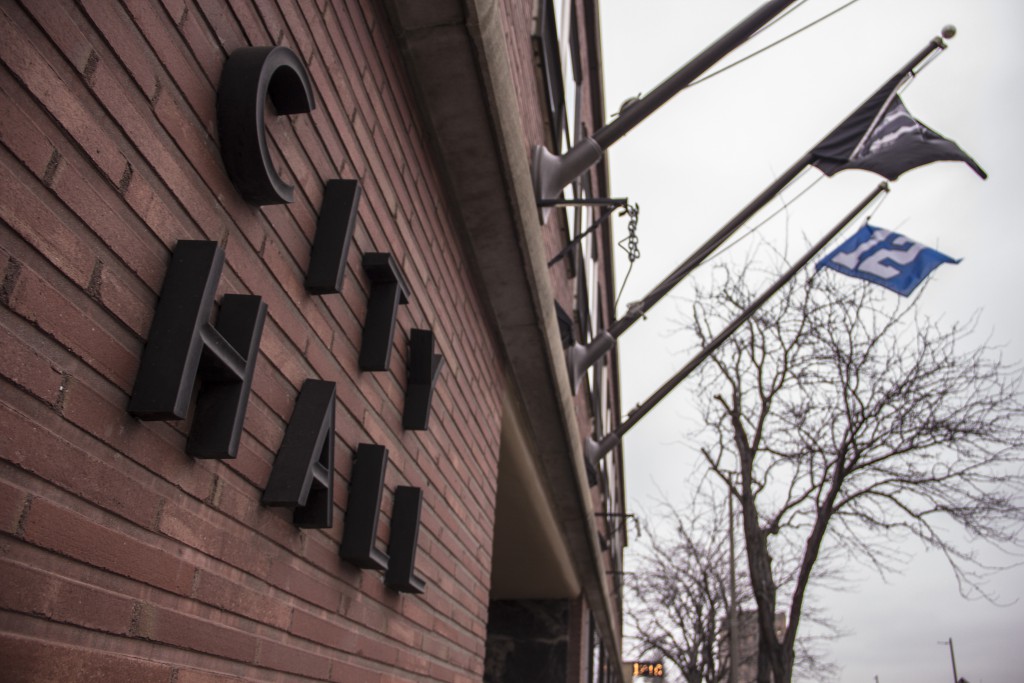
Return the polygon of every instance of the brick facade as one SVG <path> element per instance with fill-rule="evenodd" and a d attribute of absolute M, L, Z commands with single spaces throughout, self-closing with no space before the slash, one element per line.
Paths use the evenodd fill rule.
<path fill-rule="evenodd" d="M 9 681 L 162 681 L 166 682 L 480 680 L 484 670 L 505 364 L 454 218 L 385 7 L 372 0 L 136 0 L 88 2 L 22 0 L 0 3 L 0 557 L 0 666 Z M 138 421 L 125 411 L 172 251 L 179 240 L 217 241 L 227 254 L 217 293 L 259 294 L 268 308 L 239 453 L 234 460 L 196 460 L 184 453 L 188 422 Z M 296 190 L 292 204 L 254 207 L 243 201 L 224 171 L 217 136 L 216 93 L 222 67 L 234 49 L 252 45 L 286 45 L 302 58 L 311 76 L 317 106 L 310 115 L 268 118 L 268 141 L 277 170 Z M 425 492 L 416 567 L 429 586 L 423 595 L 403 595 L 384 586 L 379 573 L 356 568 L 338 558 L 353 454 L 360 443 L 381 444 L 390 451 L 378 543 L 386 543 L 395 487 L 416 486 Z M 287 510 L 259 504 L 302 382 L 309 377 L 337 382 L 333 528 L 299 530 Z M 312 296 L 302 286 L 325 183 L 332 178 L 359 179 L 363 195 L 340 294 Z M 357 363 L 370 285 L 359 263 L 368 252 L 391 252 L 413 290 L 408 305 L 399 306 L 389 370 L 363 373 Z M 436 387 L 428 431 L 402 429 L 409 336 L 413 328 L 431 329 L 446 363 Z M 500 2 L 528 139 L 544 137 L 532 42 L 532 2 Z M 558 299 L 571 308 L 571 288 L 564 276 L 555 285 Z M 552 254 L 564 245 L 564 231 L 545 231 Z M 577 400 L 581 426 L 587 424 L 584 399 Z"/>

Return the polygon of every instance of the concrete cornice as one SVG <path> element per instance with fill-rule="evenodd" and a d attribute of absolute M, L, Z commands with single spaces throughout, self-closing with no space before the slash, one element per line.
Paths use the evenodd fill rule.
<path fill-rule="evenodd" d="M 575 558 L 581 585 L 616 669 L 620 671 L 621 632 L 600 548 L 591 498 L 582 461 L 582 445 L 553 303 L 554 299 L 529 168 L 529 144 L 523 128 L 498 0 L 385 0 L 429 138 L 433 141 L 455 224 L 459 229 L 506 361 L 507 377 L 519 407 L 528 441 L 570 554 Z"/>

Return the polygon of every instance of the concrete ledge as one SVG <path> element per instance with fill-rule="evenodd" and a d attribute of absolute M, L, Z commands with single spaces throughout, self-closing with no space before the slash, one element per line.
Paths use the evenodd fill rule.
<path fill-rule="evenodd" d="M 526 138 L 520 118 L 497 0 L 385 0 L 424 120 L 427 134 L 432 137 L 457 227 L 461 231 L 471 267 L 481 288 L 505 357 L 509 383 L 523 419 L 527 439 L 564 538 L 604 642 L 609 643 L 615 666 L 620 664 L 621 636 L 598 540 L 592 503 L 582 463 L 582 445 L 553 305 L 554 301 L 530 175 L 528 152 L 533 142 Z"/>

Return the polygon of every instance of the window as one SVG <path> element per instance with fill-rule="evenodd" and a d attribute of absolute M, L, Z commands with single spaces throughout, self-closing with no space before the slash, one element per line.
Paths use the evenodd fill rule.
<path fill-rule="evenodd" d="M 556 15 L 556 4 L 561 10 L 561 0 L 544 0 L 541 5 L 538 26 L 538 37 L 540 45 L 541 61 L 544 77 L 545 93 L 553 144 L 551 151 L 557 154 L 563 151 L 563 141 L 566 131 L 565 91 L 561 58 L 558 23 L 561 17 L 561 11 Z"/>
<path fill-rule="evenodd" d="M 590 658 L 588 664 L 588 683 L 598 683 L 603 679 L 602 672 L 602 663 L 603 655 L 600 637 L 593 614 L 591 614 L 589 621 Z"/>
<path fill-rule="evenodd" d="M 580 112 L 582 71 L 575 7 L 572 0 L 542 0 L 538 22 L 538 36 L 546 102 L 552 139 L 552 152 L 561 153 L 579 138 Z"/>

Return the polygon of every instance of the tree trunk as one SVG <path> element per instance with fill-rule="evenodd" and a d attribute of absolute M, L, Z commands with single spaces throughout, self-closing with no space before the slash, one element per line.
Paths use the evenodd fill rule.
<path fill-rule="evenodd" d="M 741 479 L 740 507 L 747 553 L 749 575 L 757 609 L 758 638 L 757 683 L 781 683 L 788 683 L 788 678 L 779 678 L 782 671 L 781 647 L 774 629 L 774 620 L 777 592 L 771 569 L 772 560 L 767 545 L 767 535 L 760 527 L 752 489 L 752 474 L 754 454 L 740 417 L 738 396 L 734 396 L 734 403 L 730 412 L 739 459 Z"/>

